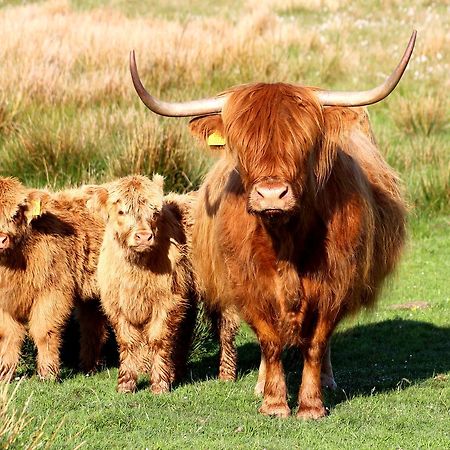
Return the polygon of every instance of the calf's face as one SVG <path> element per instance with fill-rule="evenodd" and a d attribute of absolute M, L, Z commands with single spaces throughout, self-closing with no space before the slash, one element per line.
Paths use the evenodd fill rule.
<path fill-rule="evenodd" d="M 13 178 L 0 178 L 0 256 L 4 256 L 10 253 L 28 234 L 31 230 L 30 224 L 33 218 L 41 214 L 41 193 L 38 191 L 27 190 L 19 181 Z"/>
<path fill-rule="evenodd" d="M 109 184 L 105 188 L 99 187 L 95 193 L 95 203 L 97 207 L 105 215 L 107 232 L 112 233 L 117 242 L 125 249 L 135 252 L 147 252 L 155 245 L 158 231 L 158 224 L 163 202 L 163 178 L 156 174 L 152 180 L 142 176 L 129 176 Z"/>

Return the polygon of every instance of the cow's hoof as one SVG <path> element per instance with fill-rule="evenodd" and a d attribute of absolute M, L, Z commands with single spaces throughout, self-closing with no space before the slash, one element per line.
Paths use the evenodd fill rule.
<path fill-rule="evenodd" d="M 136 390 L 136 384 L 134 381 L 130 380 L 131 381 L 123 382 L 119 383 L 117 386 L 117 392 L 122 393 L 134 393 Z"/>
<path fill-rule="evenodd" d="M 170 391 L 170 387 L 168 383 L 155 383 L 150 386 L 150 389 L 153 394 L 160 394 L 167 393 Z"/>
<path fill-rule="evenodd" d="M 236 378 L 235 374 L 229 373 L 224 372 L 219 374 L 219 380 L 222 381 L 229 382 L 233 382 L 237 379 Z"/>
<path fill-rule="evenodd" d="M 254 392 L 255 396 L 259 397 L 263 396 L 264 392 L 265 381 L 260 381 L 255 384 Z"/>
<path fill-rule="evenodd" d="M 268 404 L 263 402 L 262 406 L 259 408 L 259 412 L 264 415 L 268 416 L 272 416 L 281 418 L 285 418 L 289 417 L 290 413 L 290 410 L 286 403 L 282 404 Z"/>
<path fill-rule="evenodd" d="M 328 415 L 328 411 L 323 405 L 319 407 L 308 406 L 304 407 L 300 406 L 296 416 L 298 419 L 305 420 L 316 420 L 324 417 Z"/>
<path fill-rule="evenodd" d="M 326 374 L 321 374 L 321 386 L 322 388 L 326 388 L 331 390 L 334 391 L 337 389 L 337 385 L 333 377 L 330 376 Z"/>

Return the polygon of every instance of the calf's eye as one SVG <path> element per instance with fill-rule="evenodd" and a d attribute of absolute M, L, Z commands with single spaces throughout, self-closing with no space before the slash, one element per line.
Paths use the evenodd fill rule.
<path fill-rule="evenodd" d="M 119 210 L 118 213 L 120 215 L 124 215 L 125 213 L 123 210 Z"/>

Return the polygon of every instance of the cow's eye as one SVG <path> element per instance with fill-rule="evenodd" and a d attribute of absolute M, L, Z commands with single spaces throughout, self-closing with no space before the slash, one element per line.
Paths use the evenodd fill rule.
<path fill-rule="evenodd" d="M 119 210 L 118 213 L 120 215 L 125 215 L 125 211 L 121 210 Z"/>

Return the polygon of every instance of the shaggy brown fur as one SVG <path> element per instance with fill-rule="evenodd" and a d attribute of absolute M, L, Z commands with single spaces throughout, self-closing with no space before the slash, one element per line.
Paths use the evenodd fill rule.
<path fill-rule="evenodd" d="M 142 370 L 149 374 L 151 391 L 155 393 L 168 392 L 172 382 L 182 374 L 185 366 L 195 319 L 195 292 L 189 252 L 191 219 L 189 213 L 195 196 L 163 195 L 163 178 L 155 174 L 152 181 L 142 176 L 129 176 L 103 187 L 96 188 L 94 200 L 91 207 L 100 209 L 108 218 L 98 266 L 98 275 L 102 305 L 115 331 L 120 353 L 120 363 L 117 389 L 121 392 L 135 391 L 138 372 Z"/>
<path fill-rule="evenodd" d="M 366 112 L 360 108 L 320 107 L 312 89 L 282 84 L 257 84 L 233 89 L 221 115 L 199 117 L 191 121 L 191 131 L 203 138 L 217 129 L 222 129 L 227 142 L 225 153 L 211 170 L 200 190 L 193 233 L 193 259 L 203 295 L 220 311 L 236 308 L 257 334 L 263 352 L 259 382 L 264 385 L 264 398 L 260 413 L 284 417 L 291 413 L 286 401 L 286 384 L 280 357 L 284 346 L 297 346 L 302 350 L 304 361 L 297 416 L 301 418 L 319 418 L 326 414 L 321 392 L 321 368 L 332 377 L 331 366 L 327 352 L 329 339 L 340 320 L 347 315 L 374 304 L 383 280 L 393 269 L 400 255 L 405 236 L 405 206 L 399 191 L 397 175 L 386 164 L 375 145 Z"/>
<path fill-rule="evenodd" d="M 81 191 L 74 191 L 51 194 L 47 192 L 27 189 L 14 178 L 0 178 L 0 379 L 8 380 L 14 375 L 27 327 L 38 351 L 38 374 L 43 379 L 55 379 L 59 372 L 59 352 L 62 331 L 74 305 L 78 306 L 81 331 L 80 359 L 84 370 L 93 370 L 97 364 L 101 346 L 106 337 L 105 319 L 99 308 L 98 295 L 95 272 L 103 229 L 102 221 L 88 212 L 84 205 L 86 200 Z"/>

